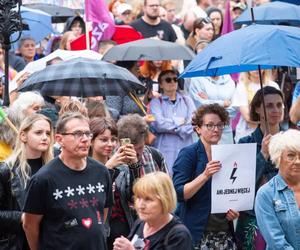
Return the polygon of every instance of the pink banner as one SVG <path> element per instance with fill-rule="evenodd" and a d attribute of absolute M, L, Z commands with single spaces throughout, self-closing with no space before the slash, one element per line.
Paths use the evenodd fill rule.
<path fill-rule="evenodd" d="M 86 21 L 88 21 L 92 23 L 92 34 L 91 49 L 95 51 L 99 50 L 98 49 L 98 42 L 102 40 L 110 40 L 113 35 L 115 31 L 115 26 L 114 21 L 108 10 L 108 8 L 104 0 L 85 0 L 85 9 Z"/>
<path fill-rule="evenodd" d="M 223 25 L 221 33 L 223 35 L 228 33 L 234 30 L 233 22 L 232 21 L 231 17 L 230 2 L 231 1 L 227 0 L 225 10 L 223 22 Z"/>

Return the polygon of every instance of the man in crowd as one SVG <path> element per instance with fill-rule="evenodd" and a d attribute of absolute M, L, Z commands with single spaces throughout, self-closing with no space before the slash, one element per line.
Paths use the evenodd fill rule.
<path fill-rule="evenodd" d="M 144 118 L 137 114 L 129 114 L 121 117 L 117 124 L 118 128 L 118 135 L 119 139 L 129 138 L 131 143 L 133 145 L 138 157 L 138 163 L 129 166 L 133 172 L 134 170 L 134 175 L 136 178 L 152 172 L 159 171 L 168 172 L 165 160 L 162 154 L 156 149 L 145 145 L 145 141 L 148 137 L 148 126 Z"/>
<path fill-rule="evenodd" d="M 36 44 L 34 39 L 30 37 L 23 37 L 25 38 L 21 38 L 19 42 L 19 51 L 21 58 L 22 56 L 26 63 L 26 64 L 30 62 L 34 61 L 34 57 L 36 52 Z"/>
<path fill-rule="evenodd" d="M 59 156 L 44 166 L 37 174 L 33 176 L 29 184 L 24 208 L 23 225 L 31 250 L 44 249 L 86 249 L 93 250 L 106 249 L 104 224 L 107 216 L 108 207 L 112 207 L 112 189 L 110 176 L 105 166 L 90 158 L 88 156 L 92 135 L 90 131 L 88 119 L 78 113 L 66 113 L 60 119 L 57 124 L 56 141 L 61 145 L 61 152 Z"/>
<path fill-rule="evenodd" d="M 159 17 L 159 10 L 160 4 L 159 0 L 144 0 L 144 4 L 143 9 L 144 15 L 140 18 L 137 19 L 130 24 L 133 28 L 140 32 L 141 32 L 144 37 L 144 38 L 148 38 L 153 37 L 168 41 L 175 42 L 177 38 L 175 32 L 170 24 Z"/>
<path fill-rule="evenodd" d="M 126 3 L 121 3 L 121 4 L 117 6 L 117 12 L 118 16 L 116 17 L 115 21 L 117 25 L 127 25 L 132 22 L 133 18 L 132 13 L 132 6 Z"/>
<path fill-rule="evenodd" d="M 161 5 L 166 11 L 166 21 L 170 23 L 170 24 L 174 24 L 179 25 L 180 21 L 180 19 L 177 19 L 176 16 L 176 2 L 173 0 L 163 0 Z"/>
<path fill-rule="evenodd" d="M 192 11 L 196 16 L 198 18 L 203 18 L 207 17 L 207 15 L 205 11 L 209 6 L 209 0 L 196 0 L 196 4 L 197 4 L 192 10 Z"/>

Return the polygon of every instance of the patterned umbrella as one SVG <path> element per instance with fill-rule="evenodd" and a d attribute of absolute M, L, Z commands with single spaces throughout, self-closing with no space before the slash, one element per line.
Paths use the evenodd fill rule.
<path fill-rule="evenodd" d="M 61 62 L 57 64 L 49 66 L 42 70 L 34 73 L 19 87 L 19 91 L 26 91 L 35 90 L 46 96 L 75 96 L 79 97 L 102 96 L 112 95 L 123 96 L 134 90 L 140 89 L 144 90 L 144 85 L 132 74 L 128 70 L 110 63 L 102 61 L 83 58 L 79 57 L 68 61 Z"/>

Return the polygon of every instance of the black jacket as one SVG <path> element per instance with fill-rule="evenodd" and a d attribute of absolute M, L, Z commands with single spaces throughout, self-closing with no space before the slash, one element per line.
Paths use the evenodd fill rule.
<path fill-rule="evenodd" d="M 29 249 L 26 241 L 25 234 L 22 227 L 21 220 L 21 216 L 22 214 L 21 209 L 24 204 L 25 192 L 24 187 L 21 183 L 20 178 L 16 170 L 18 166 L 14 166 L 11 171 L 7 165 L 8 164 L 2 163 L 0 166 L 0 232 L 0 250 L 20 250 Z"/>

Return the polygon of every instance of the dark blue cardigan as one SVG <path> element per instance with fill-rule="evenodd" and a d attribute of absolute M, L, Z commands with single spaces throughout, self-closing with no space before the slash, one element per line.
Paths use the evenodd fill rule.
<path fill-rule="evenodd" d="M 194 179 L 204 171 L 208 160 L 204 146 L 200 139 L 198 142 L 184 148 L 180 152 L 173 166 L 173 181 L 179 203 L 177 209 L 176 213 L 190 231 L 193 239 L 193 243 L 195 244 L 199 243 L 202 238 L 204 231 L 206 227 L 211 209 L 211 179 L 208 180 L 198 191 L 194 196 L 186 201 L 184 201 L 184 185 Z"/>

